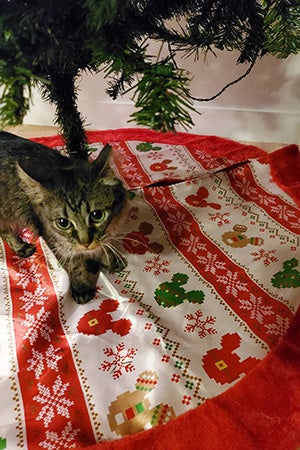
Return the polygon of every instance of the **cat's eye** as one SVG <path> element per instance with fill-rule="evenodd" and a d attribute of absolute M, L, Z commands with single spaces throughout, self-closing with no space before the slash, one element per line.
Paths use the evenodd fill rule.
<path fill-rule="evenodd" d="M 56 223 L 57 227 L 63 230 L 66 230 L 70 228 L 71 226 L 71 222 L 67 219 L 63 217 L 56 219 Z"/>
<path fill-rule="evenodd" d="M 101 223 L 105 220 L 107 213 L 106 215 L 106 211 L 100 210 L 96 210 L 92 212 L 91 211 L 90 217 L 90 221 L 93 223 L 97 224 Z"/>

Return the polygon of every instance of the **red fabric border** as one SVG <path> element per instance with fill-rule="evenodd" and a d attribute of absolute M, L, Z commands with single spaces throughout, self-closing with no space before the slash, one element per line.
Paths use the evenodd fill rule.
<path fill-rule="evenodd" d="M 192 449 L 209 450 L 223 448 L 233 450 L 295 450 L 300 444 L 300 309 L 296 315 L 286 334 L 261 363 L 231 388 L 225 392 L 162 426 L 114 441 L 109 441 L 86 447 L 85 450 L 117 450 L 132 449 L 139 450 L 153 449 L 188 450 Z M 230 140 L 213 136 L 200 136 L 184 133 L 162 133 L 141 129 L 120 129 L 87 133 L 89 142 L 113 142 L 121 140 L 142 140 L 153 142 L 180 144 L 187 144 L 192 148 L 201 144 L 207 152 L 217 157 L 227 157 L 233 160 L 240 161 L 250 158 L 258 158 L 265 157 L 270 164 L 273 178 L 283 190 L 287 192 L 300 207 L 300 156 L 297 146 L 289 146 L 275 152 L 268 157 L 264 151 L 254 146 L 240 144 Z M 37 138 L 33 140 L 49 146 L 62 145 L 61 137 L 57 137 Z"/>
<path fill-rule="evenodd" d="M 218 157 L 226 157 L 237 162 L 252 159 L 263 158 L 270 166 L 273 179 L 284 191 L 294 199 L 298 206 L 300 206 L 300 154 L 298 146 L 294 144 L 284 147 L 270 154 L 255 146 L 251 145 L 242 144 L 232 140 L 215 136 L 205 136 L 180 132 L 174 133 L 170 132 L 166 133 L 162 133 L 151 130 L 140 128 L 123 128 L 125 129 L 90 131 L 86 132 L 89 143 L 98 142 L 104 143 L 131 140 L 144 140 L 150 142 L 168 143 L 182 145 L 188 145 L 190 149 L 199 149 L 200 144 L 206 152 Z M 60 135 L 55 136 L 32 138 L 35 141 L 50 147 L 63 145 L 63 141 Z"/>
<path fill-rule="evenodd" d="M 147 129 L 129 128 L 98 131 L 90 131 L 86 132 L 89 143 L 100 142 L 104 144 L 108 142 L 114 142 L 130 140 L 140 140 L 150 142 L 165 143 L 181 145 L 188 145 L 190 149 L 198 149 L 202 147 L 204 151 L 218 157 L 225 157 L 237 161 L 243 161 L 250 158 L 260 158 L 266 155 L 263 150 L 255 146 L 242 144 L 229 139 L 213 136 L 205 136 L 181 132 L 173 133 L 172 132 L 162 133 Z M 63 141 L 61 136 L 57 136 L 33 138 L 34 141 L 51 147 L 63 145 Z"/>
<path fill-rule="evenodd" d="M 270 160 L 271 174 L 274 180 L 281 188 L 283 190 L 292 197 L 300 208 L 300 154 L 298 146 L 293 144 L 282 148 L 270 154 L 269 159 Z"/>

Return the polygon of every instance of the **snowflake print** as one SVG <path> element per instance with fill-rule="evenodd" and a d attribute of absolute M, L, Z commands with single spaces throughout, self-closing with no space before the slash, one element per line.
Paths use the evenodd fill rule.
<path fill-rule="evenodd" d="M 49 450 L 57 450 L 58 448 L 62 450 L 64 449 L 75 448 L 77 447 L 75 440 L 76 436 L 80 431 L 80 429 L 72 429 L 72 423 L 69 421 L 65 427 L 61 432 L 57 432 L 46 430 L 46 439 L 39 443 L 39 447 Z"/>
<path fill-rule="evenodd" d="M 189 239 L 182 238 L 181 245 L 185 246 L 187 251 L 193 253 L 193 254 L 197 254 L 200 248 L 200 240 L 199 236 L 195 236 L 191 234 L 189 238 Z"/>
<path fill-rule="evenodd" d="M 160 256 L 157 256 L 151 260 L 146 260 L 146 265 L 143 270 L 145 272 L 153 272 L 154 276 L 158 276 L 162 273 L 167 273 L 171 271 L 167 268 L 170 264 L 171 263 L 167 260 L 162 260 L 161 261 Z"/>
<path fill-rule="evenodd" d="M 234 163 L 235 162 L 231 160 L 226 157 L 221 157 L 217 158 L 214 156 L 209 155 L 208 153 L 202 150 L 196 150 L 195 153 L 197 157 L 197 159 L 204 167 L 209 169 L 211 170 L 215 169 L 219 169 L 223 167 L 225 167 Z"/>
<path fill-rule="evenodd" d="M 285 333 L 289 326 L 289 319 L 287 318 L 283 318 L 282 316 L 278 315 L 276 315 L 276 322 L 272 324 L 266 324 L 265 327 L 267 330 L 266 334 L 273 334 L 271 335 L 281 336 Z"/>
<path fill-rule="evenodd" d="M 190 231 L 190 222 L 186 219 L 186 215 L 180 212 L 181 211 L 176 211 L 174 214 L 170 213 L 168 215 L 168 220 L 173 226 L 173 231 L 178 233 L 180 236 L 184 230 L 189 231 Z"/>
<path fill-rule="evenodd" d="M 18 278 L 17 285 L 21 285 L 23 289 L 27 289 L 26 288 L 29 284 L 34 283 L 39 285 L 41 280 L 42 275 L 39 271 L 39 265 L 32 263 L 28 268 L 28 264 L 29 263 L 25 264 L 27 259 L 23 259 L 19 262 L 18 260 L 18 265 L 20 269 L 18 273 L 17 274 Z"/>
<path fill-rule="evenodd" d="M 271 211 L 276 214 L 279 218 L 288 222 L 293 227 L 291 228 L 296 228 L 296 229 L 300 227 L 299 219 L 294 211 L 293 211 L 286 205 L 282 205 L 276 204 L 275 200 L 275 205 L 271 207 Z M 290 220 L 295 218 L 295 221 Z"/>
<path fill-rule="evenodd" d="M 23 306 L 19 309 L 25 310 L 26 312 L 30 310 L 33 307 L 38 305 L 42 306 L 44 304 L 48 297 L 44 295 L 46 290 L 46 287 L 42 287 L 41 285 L 38 285 L 34 292 L 24 290 L 24 292 L 20 299 L 23 303 Z"/>
<path fill-rule="evenodd" d="M 31 345 L 36 341 L 39 335 L 49 342 L 51 341 L 51 334 L 55 331 L 48 325 L 49 321 L 49 317 L 52 313 L 49 311 L 45 311 L 43 306 L 36 315 L 27 313 L 25 316 L 26 320 L 22 322 L 23 326 L 27 327 L 27 330 L 23 337 L 23 341 L 28 338 Z"/>
<path fill-rule="evenodd" d="M 255 297 L 251 292 L 250 294 L 250 299 L 248 300 L 243 300 L 241 299 L 239 300 L 240 304 L 240 308 L 246 310 L 250 311 L 250 318 L 252 319 L 256 319 L 259 323 L 263 323 L 264 316 L 268 316 L 274 314 L 272 310 L 272 306 L 268 306 L 263 304 L 263 300 L 262 297 Z"/>
<path fill-rule="evenodd" d="M 251 256 L 253 256 L 253 261 L 257 261 L 262 260 L 262 261 L 265 266 L 269 266 L 272 262 L 277 262 L 278 260 L 278 258 L 273 255 L 276 253 L 276 250 L 265 251 L 264 249 L 261 249 L 256 252 L 251 253 Z"/>
<path fill-rule="evenodd" d="M 216 222 L 218 227 L 220 227 L 224 225 L 225 224 L 229 224 L 230 222 L 230 220 L 228 218 L 230 214 L 230 213 L 227 212 L 223 213 L 219 213 L 219 212 L 214 214 L 210 213 L 209 214 L 210 218 L 212 222 Z"/>
<path fill-rule="evenodd" d="M 271 196 L 268 192 L 268 194 L 258 193 L 257 191 L 257 198 L 260 204 L 262 204 L 267 206 L 276 204 L 276 198 Z"/>
<path fill-rule="evenodd" d="M 200 256 L 197 258 L 198 262 L 204 266 L 205 273 L 206 272 L 210 272 L 213 274 L 215 274 L 217 270 L 225 270 L 226 268 L 226 263 L 222 261 L 218 261 L 217 259 L 217 255 L 209 252 L 208 251 L 206 256 Z"/>
<path fill-rule="evenodd" d="M 194 314 L 188 314 L 184 316 L 187 320 L 192 322 L 194 323 L 191 323 L 187 324 L 184 330 L 186 332 L 193 332 L 197 330 L 198 331 L 198 335 L 201 339 L 202 338 L 209 334 L 211 334 L 210 335 L 218 333 L 216 329 L 211 326 L 216 322 L 216 318 L 212 316 L 207 316 L 203 321 L 203 313 L 201 310 L 197 310 Z"/>
<path fill-rule="evenodd" d="M 64 395 L 70 383 L 63 383 L 59 374 L 57 379 L 51 388 L 44 385 L 39 382 L 37 386 L 39 393 L 32 399 L 43 405 L 42 409 L 36 418 L 36 420 L 44 420 L 44 426 L 48 427 L 51 422 L 56 415 L 59 415 L 70 419 L 69 408 L 75 403 L 64 396 Z"/>
<path fill-rule="evenodd" d="M 58 364 L 57 366 L 58 361 L 62 359 L 62 356 L 56 354 L 57 351 L 51 343 L 50 345 L 44 354 L 35 349 L 32 350 L 32 358 L 27 361 L 29 365 L 27 371 L 33 370 L 35 374 L 35 378 L 38 379 L 40 378 L 46 366 L 47 367 L 57 372 L 58 370 Z"/>
<path fill-rule="evenodd" d="M 132 362 L 133 358 L 136 356 L 137 350 L 132 348 L 125 349 L 125 344 L 122 342 L 116 346 L 116 349 L 110 348 L 105 348 L 103 351 L 106 356 L 114 358 L 112 361 L 104 361 L 99 369 L 105 371 L 111 371 L 113 374 L 113 379 L 119 379 L 123 373 L 123 369 L 126 373 L 134 371 L 135 368 Z"/>
<path fill-rule="evenodd" d="M 227 275 L 217 275 L 217 280 L 218 282 L 226 285 L 225 289 L 225 293 L 228 294 L 232 294 L 236 298 L 240 291 L 247 291 L 247 283 L 238 280 L 238 272 L 232 272 L 228 270 L 226 274 Z"/>
<path fill-rule="evenodd" d="M 155 188 L 155 199 L 158 204 L 160 209 L 165 211 L 173 209 L 173 210 L 176 209 L 176 206 L 171 202 L 169 198 L 167 198 L 163 189 L 164 188 L 158 187 Z"/>
<path fill-rule="evenodd" d="M 157 161 L 160 162 L 161 160 L 161 155 L 159 153 L 155 152 L 149 152 L 147 156 L 147 159 L 149 159 L 153 161 Z"/>

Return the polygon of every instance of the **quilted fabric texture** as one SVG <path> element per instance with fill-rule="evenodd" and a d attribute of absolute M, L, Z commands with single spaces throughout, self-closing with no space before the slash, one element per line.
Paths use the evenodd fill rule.
<path fill-rule="evenodd" d="M 183 133 L 161 134 L 137 129 L 89 132 L 89 141 L 95 155 L 108 142 L 113 148 L 113 166 L 129 191 L 128 217 L 114 243 L 126 257 L 129 266 L 119 274 L 100 273 L 96 297 L 88 304 L 79 306 L 70 298 L 68 277 L 43 241 L 39 239 L 36 253 L 28 259 L 17 258 L 4 243 L 0 246 L 1 269 L 0 386 L 1 402 L 5 407 L 0 408 L 0 449 L 45 449 L 52 450 L 73 448 L 108 449 L 261 448 L 295 449 L 300 440 L 299 393 L 299 317 L 295 316 L 299 305 L 300 269 L 299 239 L 300 231 L 298 149 L 294 145 L 269 155 L 255 147 L 212 136 L 197 136 Z M 59 137 L 36 139 L 52 147 L 61 145 Z M 24 230 L 24 236 L 31 240 L 30 230 Z"/>

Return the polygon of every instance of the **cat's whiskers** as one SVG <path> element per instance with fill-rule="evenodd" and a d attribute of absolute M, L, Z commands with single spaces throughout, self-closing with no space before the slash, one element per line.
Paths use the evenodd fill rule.
<path fill-rule="evenodd" d="M 140 240 L 129 237 L 124 233 L 124 236 L 120 235 L 121 236 L 111 236 L 111 239 L 114 240 L 121 241 L 119 242 L 129 241 L 140 246 L 140 245 L 146 248 L 147 250 L 151 251 L 150 247 L 148 245 L 141 241 Z"/>
<path fill-rule="evenodd" d="M 117 260 L 117 261 L 121 262 L 122 266 L 124 264 L 125 258 L 119 249 L 117 248 L 112 244 L 108 242 L 104 242 L 103 244 L 103 248 L 107 247 L 110 251 L 115 257 Z"/>
<path fill-rule="evenodd" d="M 64 249 L 64 253 L 61 253 L 61 246 L 56 240 L 52 239 L 50 239 L 49 241 L 48 239 L 48 244 L 53 253 L 55 254 L 58 261 L 61 266 L 64 267 L 67 271 L 69 270 L 71 266 L 71 262 L 74 257 L 75 252 L 71 249 L 73 248 Z"/>
<path fill-rule="evenodd" d="M 109 253 L 105 247 L 105 245 L 104 243 L 101 247 L 101 249 L 103 252 L 105 256 L 107 261 L 109 261 Z"/>

